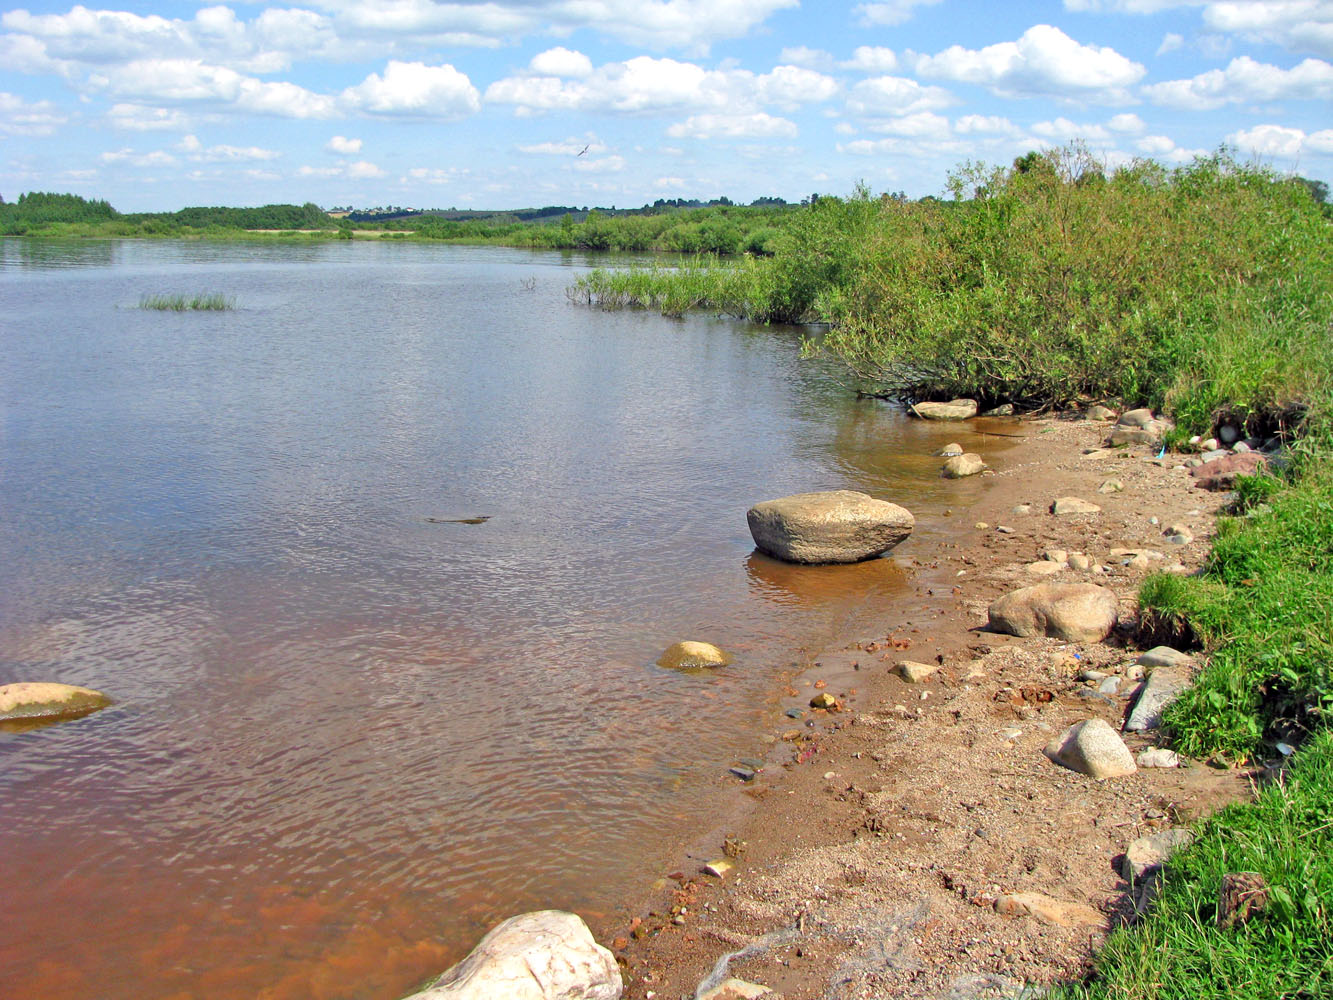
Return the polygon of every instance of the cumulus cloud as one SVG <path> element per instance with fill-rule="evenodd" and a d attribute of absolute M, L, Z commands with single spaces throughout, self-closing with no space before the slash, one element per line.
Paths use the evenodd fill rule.
<path fill-rule="evenodd" d="M 0 92 L 0 134 L 36 136 L 52 135 L 69 117 L 48 101 L 29 102 L 18 96 L 7 92 Z"/>
<path fill-rule="evenodd" d="M 385 171 L 373 163 L 366 161 L 357 161 L 328 167 L 301 166 L 296 173 L 303 177 L 316 177 L 341 178 L 354 180 L 379 178 L 385 176 Z"/>
<path fill-rule="evenodd" d="M 938 110 L 957 103 L 957 99 L 948 90 L 935 86 L 924 86 L 911 79 L 893 76 L 880 76 L 861 81 L 853 87 L 848 102 L 849 109 L 859 115 L 871 116 L 912 114 L 921 111 Z"/>
<path fill-rule="evenodd" d="M 1184 40 L 1183 36 L 1177 33 L 1166 33 L 1155 54 L 1160 56 L 1182 48 L 1184 44 Z"/>
<path fill-rule="evenodd" d="M 519 151 L 529 154 L 571 156 L 588 155 L 596 155 L 606 151 L 608 147 L 594 138 L 590 137 L 585 139 L 577 138 L 569 138 L 562 141 L 550 141 L 527 145 L 518 146 Z"/>
<path fill-rule="evenodd" d="M 116 96 L 151 102 L 180 103 L 207 103 L 233 106 L 237 109 L 260 114 L 296 118 L 325 118 L 336 114 L 333 99 L 287 82 L 266 82 L 225 67 L 193 59 L 148 59 L 126 63 L 90 77 L 91 86 Z"/>
<path fill-rule="evenodd" d="M 341 155 L 353 155 L 360 152 L 364 142 L 358 138 L 350 138 L 335 134 L 326 145 L 325 150 Z"/>
<path fill-rule="evenodd" d="M 490 84 L 485 93 L 486 102 L 513 105 L 518 114 L 534 114 L 549 111 L 593 111 L 606 113 L 637 114 L 671 111 L 723 112 L 733 115 L 758 111 L 765 103 L 786 106 L 824 100 L 837 91 L 835 80 L 802 67 L 783 66 L 761 76 L 741 69 L 706 70 L 696 64 L 667 58 L 640 56 L 625 61 L 604 64 L 583 80 L 525 74 L 506 78 Z"/>
<path fill-rule="evenodd" d="M 1123 113 L 1113 116 L 1107 123 L 1107 127 L 1113 131 L 1122 133 L 1133 134 L 1144 131 L 1147 127 L 1138 115 L 1131 113 Z"/>
<path fill-rule="evenodd" d="M 898 68 L 899 61 L 895 52 L 889 48 L 873 46 L 858 46 L 854 51 L 851 59 L 841 63 L 842 68 L 874 73 L 891 73 Z"/>
<path fill-rule="evenodd" d="M 534 73 L 545 76 L 583 78 L 591 75 L 593 71 L 591 60 L 583 53 L 559 47 L 544 51 L 533 57 L 529 65 Z"/>
<path fill-rule="evenodd" d="M 1017 97 L 1037 96 L 1072 97 L 1099 103 L 1128 103 L 1133 99 L 1128 89 L 1145 75 L 1145 68 L 1109 47 L 1083 45 L 1052 25 L 1031 26 L 1017 41 L 999 43 L 975 50 L 956 45 L 934 55 L 908 53 L 908 58 L 919 76 L 983 85 L 1000 96 Z"/>
<path fill-rule="evenodd" d="M 833 65 L 833 56 L 825 50 L 811 48 L 804 46 L 794 46 L 781 49 L 780 59 L 783 63 L 800 66 L 812 69 L 827 69 Z"/>
<path fill-rule="evenodd" d="M 1239 35 L 1247 40 L 1280 45 L 1294 51 L 1333 56 L 1333 6 L 1325 0 L 1240 0 L 1242 1 L 1209 3 L 1204 12 L 1204 22 L 1214 30 Z"/>
<path fill-rule="evenodd" d="M 1076 139 L 1082 139 L 1092 142 L 1100 142 L 1109 140 L 1110 134 L 1106 128 L 1098 124 L 1086 123 L 1080 124 L 1063 117 L 1058 117 L 1054 120 L 1037 122 L 1031 126 L 1031 130 L 1035 135 L 1060 143 Z"/>
<path fill-rule="evenodd" d="M 861 23 L 867 26 L 894 26 L 905 22 L 913 16 L 916 8 L 938 4 L 942 0 L 879 0 L 879 2 L 871 2 L 858 4 L 855 11 Z"/>
<path fill-rule="evenodd" d="M 1328 154 L 1333 153 L 1333 129 L 1326 129 L 1307 134 L 1301 129 L 1273 124 L 1263 124 L 1247 130 L 1241 130 L 1229 135 L 1227 141 L 1243 151 L 1263 156 L 1290 158 L 1299 158 L 1303 153 Z"/>
<path fill-rule="evenodd" d="M 103 163 L 112 164 L 126 164 L 137 167 L 158 167 L 175 165 L 178 161 L 174 156 L 162 150 L 140 153 L 131 148 L 123 148 L 116 151 L 110 151 L 100 154 L 99 158 Z"/>
<path fill-rule="evenodd" d="M 757 138 L 794 137 L 798 131 L 797 126 L 789 120 L 759 112 L 749 114 L 703 114 L 691 116 L 685 122 L 674 124 L 668 128 L 667 133 L 670 137 L 705 139 L 717 137 L 734 138 Z"/>
<path fill-rule="evenodd" d="M 950 135 L 951 131 L 948 119 L 932 112 L 923 111 L 917 113 L 887 120 L 873 125 L 872 130 L 878 133 L 911 137 L 942 138 Z"/>
<path fill-rule="evenodd" d="M 461 118 L 480 110 L 480 95 L 467 76 L 448 64 L 435 66 L 417 62 L 410 63 L 390 60 L 382 76 L 373 72 L 360 84 L 346 89 L 340 99 L 342 105 L 368 114 L 420 116 L 448 120 Z"/>
<path fill-rule="evenodd" d="M 974 115 L 961 116 L 954 122 L 954 130 L 960 134 L 990 134 L 1012 136 L 1018 135 L 1021 131 L 1007 117 Z"/>
<path fill-rule="evenodd" d="M 574 163 L 574 168 L 580 171 L 594 173 L 617 172 L 621 171 L 625 168 L 626 162 L 619 154 L 597 159 L 577 159 Z"/>
<path fill-rule="evenodd" d="M 130 131 L 157 131 L 178 130 L 188 126 L 189 118 L 180 110 L 157 107 L 151 107 L 130 103 L 115 103 L 107 113 L 107 119 L 114 128 Z"/>
<path fill-rule="evenodd" d="M 254 146 L 242 147 L 224 144 L 207 147 L 193 134 L 188 134 L 177 144 L 177 148 L 195 162 L 225 162 L 264 161 L 276 159 L 281 155 L 276 151 Z"/>
<path fill-rule="evenodd" d="M 1246 55 L 1232 60 L 1226 68 L 1208 71 L 1189 79 L 1169 81 L 1144 87 L 1143 92 L 1156 104 L 1187 110 L 1211 110 L 1233 103 L 1281 100 L 1285 99 L 1328 100 L 1333 97 L 1333 64 L 1308 58 L 1289 70 L 1258 62 Z"/>

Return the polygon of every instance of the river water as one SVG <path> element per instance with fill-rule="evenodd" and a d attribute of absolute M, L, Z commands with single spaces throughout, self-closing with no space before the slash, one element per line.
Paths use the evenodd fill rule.
<path fill-rule="evenodd" d="M 0 240 L 0 681 L 53 680 L 106 690 L 116 705 L 86 718 L 30 731 L 0 731 L 0 984 L 14 1000 L 392 999 L 458 958 L 499 918 L 549 905 L 602 914 L 671 864 L 682 833 L 736 793 L 727 765 L 760 752 L 800 653 L 850 627 L 906 586 L 893 559 L 836 569 L 792 570 L 753 553 L 744 511 L 757 500 L 814 489 L 854 487 L 915 507 L 943 502 L 933 451 L 951 430 L 908 421 L 887 405 L 852 398 L 828 366 L 798 359 L 801 332 L 719 319 L 591 310 L 568 303 L 564 289 L 590 261 L 577 255 L 392 243 L 299 245 Z M 676 674 L 653 665 L 663 648 L 682 637 L 712 640 L 736 654 L 733 666 L 704 675 Z M 236 298 L 234 311 L 180 314 L 136 309 L 141 294 L 215 292 Z"/>

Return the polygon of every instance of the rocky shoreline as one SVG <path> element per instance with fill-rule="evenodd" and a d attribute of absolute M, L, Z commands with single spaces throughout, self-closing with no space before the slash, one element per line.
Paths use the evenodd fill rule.
<path fill-rule="evenodd" d="M 1073 416 L 1025 420 L 1015 425 L 1023 439 L 993 458 L 970 506 L 913 513 L 946 531 L 908 538 L 893 555 L 911 573 L 914 593 L 886 609 L 880 628 L 804 654 L 811 667 L 788 688 L 764 757 L 732 770 L 746 809 L 731 827 L 701 833 L 703 846 L 618 916 L 592 920 L 593 932 L 619 963 L 626 998 L 768 996 L 786 998 L 980 998 L 1033 996 L 1049 983 L 1084 976 L 1100 940 L 1146 906 L 1154 855 L 1183 840 L 1182 826 L 1224 803 L 1249 796 L 1247 772 L 1178 759 L 1158 743 L 1152 709 L 1130 719 L 1146 675 L 1166 690 L 1188 678 L 1189 663 L 1162 651 L 1146 658 L 1136 644 L 1135 597 L 1140 579 L 1155 568 L 1187 573 L 1201 566 L 1225 494 L 1197 488 L 1194 461 L 1158 453 L 1150 414 L 1115 425 Z M 1008 627 L 996 621 L 991 607 L 1003 594 L 1072 584 L 1112 596 L 1108 625 L 1087 631 Z M 1110 749 L 1110 770 L 1079 766 L 1087 753 L 1073 744 L 1081 734 Z M 1106 448 L 1108 432 L 1118 433 L 1122 447 Z"/>

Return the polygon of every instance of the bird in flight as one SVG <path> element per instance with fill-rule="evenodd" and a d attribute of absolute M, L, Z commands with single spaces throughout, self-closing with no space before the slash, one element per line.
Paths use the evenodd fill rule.
<path fill-rule="evenodd" d="M 582 150 L 581 149 L 575 156 L 582 156 L 587 153 L 590 148 L 590 144 L 584 146 Z"/>

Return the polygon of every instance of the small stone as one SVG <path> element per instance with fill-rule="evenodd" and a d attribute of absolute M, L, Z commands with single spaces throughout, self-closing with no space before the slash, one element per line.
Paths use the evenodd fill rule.
<path fill-rule="evenodd" d="M 1246 442 L 1238 441 L 1231 447 L 1234 454 L 1242 454 L 1251 452 L 1254 450 Z"/>
<path fill-rule="evenodd" d="M 1032 892 L 1022 892 L 1003 895 L 996 900 L 995 908 L 998 913 L 1013 916 L 1032 916 L 1043 922 L 1069 928 L 1084 926 L 1108 926 L 1107 918 L 1101 913 L 1085 904 L 1064 902 L 1043 894 Z"/>
<path fill-rule="evenodd" d="M 1056 575 L 1062 572 L 1065 568 L 1065 564 L 1053 562 L 1045 560 L 1041 560 L 1025 565 L 1025 571 L 1032 576 L 1045 577 Z"/>
<path fill-rule="evenodd" d="M 922 683 L 938 670 L 938 665 L 906 660 L 897 663 L 897 669 L 901 677 L 908 683 Z"/>
<path fill-rule="evenodd" d="M 1016 727 L 1007 727 L 999 731 L 999 735 L 1006 740 L 1012 740 L 1017 738 L 1022 735 L 1022 730 Z"/>
<path fill-rule="evenodd" d="M 765 986 L 735 978 L 729 978 L 706 992 L 698 995 L 697 1000 L 751 1000 L 772 995 L 772 991 Z"/>
<path fill-rule="evenodd" d="M 1191 844 L 1195 838 L 1190 830 L 1182 828 L 1173 828 L 1139 838 L 1128 845 L 1121 863 L 1121 875 L 1128 881 L 1135 882 L 1141 880 L 1165 864 L 1173 853 Z"/>
<path fill-rule="evenodd" d="M 1180 766 L 1180 759 L 1176 752 L 1163 748 L 1151 748 L 1141 752 L 1137 758 L 1138 766 L 1142 768 L 1175 768 Z"/>
<path fill-rule="evenodd" d="M 983 521 L 979 521 L 974 524 L 975 529 L 980 530 L 985 530 L 989 528 L 989 524 Z"/>
<path fill-rule="evenodd" d="M 997 525 L 995 530 L 999 533 L 1006 534 L 1010 534 L 1014 533 L 1014 529 L 1012 527 L 1004 525 Z"/>
<path fill-rule="evenodd" d="M 1192 685 L 1189 672 L 1178 668 L 1158 667 L 1152 671 L 1124 727 L 1126 731 L 1137 732 L 1158 728 L 1161 724 L 1161 713 Z"/>
<path fill-rule="evenodd" d="M 1012 513 L 1019 516 L 1030 514 L 1032 510 L 1032 506 L 1029 504 L 1019 504 L 1012 508 Z"/>
<path fill-rule="evenodd" d="M 810 699 L 809 705 L 813 708 L 822 709 L 831 711 L 837 707 L 837 701 L 835 697 L 827 692 L 823 692 Z"/>
<path fill-rule="evenodd" d="M 1235 455 L 1225 455 L 1214 461 L 1208 461 L 1208 455 L 1204 456 L 1206 464 L 1193 470 L 1190 474 L 1195 478 L 1197 487 L 1216 491 L 1233 489 L 1238 477 L 1258 474 L 1267 464 L 1267 459 L 1261 454 L 1251 452 Z"/>
<path fill-rule="evenodd" d="M 936 456 L 948 458 L 953 457 L 964 455 L 964 450 L 960 444 L 956 443 L 949 443 L 935 453 Z"/>
<path fill-rule="evenodd" d="M 733 766 L 729 768 L 729 773 L 740 779 L 741 781 L 746 782 L 753 781 L 756 776 L 756 771 L 748 767 L 740 766 Z"/>
<path fill-rule="evenodd" d="M 1220 448 L 1202 452 L 1201 457 L 1203 464 L 1210 464 L 1226 458 L 1231 454 L 1229 450 L 1224 448 Z"/>
<path fill-rule="evenodd" d="M 1043 559 L 1051 562 L 1064 564 L 1068 561 L 1068 551 L 1056 548 L 1050 548 L 1043 551 L 1042 555 Z"/>
<path fill-rule="evenodd" d="M 1097 505 L 1077 497 L 1070 496 L 1056 499 L 1051 507 L 1051 513 L 1056 515 L 1093 514 L 1100 512 L 1101 508 Z"/>
<path fill-rule="evenodd" d="M 1118 677 L 1112 676 L 1104 679 L 1098 684 L 1097 689 L 1098 693 L 1113 696 L 1117 694 L 1120 682 Z"/>
<path fill-rule="evenodd" d="M 1100 780 L 1134 773 L 1137 769 L 1133 757 L 1119 735 L 1101 718 L 1092 718 L 1074 725 L 1045 748 L 1045 753 L 1051 760 L 1068 768 Z"/>
<path fill-rule="evenodd" d="M 1179 545 L 1187 545 L 1193 542 L 1194 537 L 1189 527 L 1182 523 L 1174 523 L 1164 530 L 1164 537 L 1169 543 Z"/>
<path fill-rule="evenodd" d="M 721 879 L 729 872 L 733 870 L 734 864 L 729 860 L 725 858 L 720 858 L 708 862 L 702 867 L 705 873 Z"/>
<path fill-rule="evenodd" d="M 1150 525 L 1157 526 L 1160 522 L 1158 516 L 1150 516 L 1148 520 Z"/>
<path fill-rule="evenodd" d="M 659 666 L 672 669 L 693 669 L 726 666 L 731 662 L 730 656 L 718 647 L 706 642 L 692 641 L 682 641 L 674 644 L 665 651 L 657 662 Z"/>
<path fill-rule="evenodd" d="M 1125 676 L 1128 681 L 1135 682 L 1142 681 L 1146 675 L 1146 669 L 1141 665 L 1135 663 L 1126 668 L 1125 672 Z"/>
<path fill-rule="evenodd" d="M 1201 452 L 1210 452 L 1220 450 L 1220 442 L 1214 437 L 1209 437 L 1200 442 L 1198 446 Z"/>
<path fill-rule="evenodd" d="M 1129 568 L 1136 570 L 1145 570 L 1151 568 L 1151 561 L 1147 555 L 1143 553 L 1139 553 L 1129 558 L 1125 565 Z"/>
<path fill-rule="evenodd" d="M 1100 484 L 1097 491 L 1100 494 L 1107 494 L 1121 492 L 1125 489 L 1122 481 L 1118 479 L 1107 479 Z"/>
<path fill-rule="evenodd" d="M 979 455 L 972 453 L 947 458 L 941 472 L 942 477 L 948 479 L 959 479 L 978 474 L 989 468 Z"/>
<path fill-rule="evenodd" d="M 1085 413 L 1085 419 L 1092 421 L 1105 421 L 1113 419 L 1116 415 L 1115 411 L 1101 404 L 1095 404 L 1088 409 Z"/>
<path fill-rule="evenodd" d="M 1084 668 L 1078 672 L 1078 679 L 1087 682 L 1099 682 L 1105 679 L 1111 675 L 1103 671 L 1089 668 Z"/>
<path fill-rule="evenodd" d="M 1071 553 L 1068 559 L 1068 563 L 1070 568 L 1076 571 L 1084 572 L 1089 570 L 1092 566 L 1092 560 L 1087 555 L 1080 553 Z"/>
<path fill-rule="evenodd" d="M 804 710 L 797 708 L 789 708 L 784 713 L 788 718 L 797 719 L 803 718 L 804 714 Z"/>
<path fill-rule="evenodd" d="M 1202 466 L 1204 463 L 1202 459 L 1195 457 L 1193 457 L 1186 460 L 1183 464 L 1188 471 Z"/>

